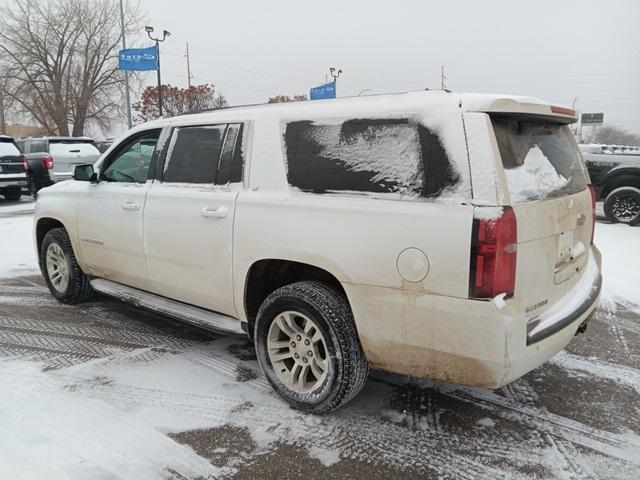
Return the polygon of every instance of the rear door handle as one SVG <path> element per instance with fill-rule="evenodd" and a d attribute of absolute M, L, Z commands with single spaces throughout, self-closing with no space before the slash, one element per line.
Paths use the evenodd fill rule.
<path fill-rule="evenodd" d="M 140 205 L 136 203 L 129 201 L 124 201 L 122 204 L 122 208 L 126 210 L 138 210 L 140 209 Z"/>
<path fill-rule="evenodd" d="M 206 207 L 201 210 L 201 215 L 204 217 L 222 218 L 227 218 L 228 214 L 228 207 L 222 206 L 216 209 L 213 209 L 209 207 Z"/>

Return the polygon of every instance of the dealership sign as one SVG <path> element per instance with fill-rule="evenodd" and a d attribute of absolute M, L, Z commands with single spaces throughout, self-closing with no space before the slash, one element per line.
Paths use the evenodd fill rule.
<path fill-rule="evenodd" d="M 604 113 L 582 113 L 581 118 L 581 125 L 602 125 L 603 121 Z"/>
<path fill-rule="evenodd" d="M 333 82 L 327 83 L 310 89 L 310 100 L 331 99 L 336 98 L 336 84 L 335 79 Z"/>
<path fill-rule="evenodd" d="M 158 69 L 158 55 L 157 46 L 141 49 L 127 49 L 119 51 L 119 63 L 118 68 L 122 70 L 135 71 L 149 71 Z"/>

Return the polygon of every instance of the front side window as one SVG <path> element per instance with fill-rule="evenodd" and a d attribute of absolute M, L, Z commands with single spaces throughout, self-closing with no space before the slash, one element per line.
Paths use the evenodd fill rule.
<path fill-rule="evenodd" d="M 153 130 L 136 137 L 115 152 L 113 159 L 101 175 L 101 179 L 109 182 L 144 183 L 147 181 L 149 168 L 152 160 L 161 130 Z"/>
<path fill-rule="evenodd" d="M 405 197 L 434 197 L 439 195 L 444 189 L 457 183 L 459 178 L 451 165 L 438 135 L 411 119 L 354 119 L 335 123 L 316 123 L 312 121 L 295 121 L 287 124 L 285 134 L 288 184 L 308 193 L 368 193 L 395 194 Z"/>

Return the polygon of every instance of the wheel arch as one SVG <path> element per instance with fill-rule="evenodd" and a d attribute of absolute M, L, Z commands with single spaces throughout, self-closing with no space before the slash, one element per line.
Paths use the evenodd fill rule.
<path fill-rule="evenodd" d="M 280 287 L 300 281 L 315 280 L 331 286 L 339 292 L 348 300 L 345 290 L 335 274 L 324 268 L 312 264 L 291 260 L 275 258 L 255 260 L 248 270 L 244 280 L 243 307 L 248 324 L 248 334 L 253 337 L 253 328 L 259 308 L 266 297 Z"/>
<path fill-rule="evenodd" d="M 47 233 L 51 230 L 55 228 L 64 228 L 69 234 L 69 231 L 62 221 L 58 219 L 50 217 L 43 217 L 38 219 L 35 228 L 35 234 L 36 250 L 39 260 L 40 258 L 42 245 L 45 237 Z"/>
<path fill-rule="evenodd" d="M 625 167 L 611 170 L 604 180 L 599 188 L 600 192 L 600 199 L 604 200 L 614 189 L 624 186 L 629 186 L 637 188 L 640 188 L 640 169 L 636 168 Z"/>

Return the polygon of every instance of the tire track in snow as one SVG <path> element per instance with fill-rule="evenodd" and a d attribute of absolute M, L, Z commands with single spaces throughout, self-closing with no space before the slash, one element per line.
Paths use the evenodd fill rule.
<path fill-rule="evenodd" d="M 584 372 L 594 376 L 608 379 L 631 387 L 640 394 L 640 371 L 635 369 L 614 364 L 594 358 L 586 358 L 563 351 L 552 358 L 550 362 L 567 370 Z"/>
<path fill-rule="evenodd" d="M 557 438 L 560 438 L 603 454 L 630 462 L 636 465 L 640 465 L 640 437 L 632 437 L 628 435 L 620 435 L 585 425 L 581 423 L 501 396 L 492 392 L 443 384 L 438 384 L 437 389 L 449 397 L 472 404 L 489 411 L 502 418 L 524 424 Z"/>
<path fill-rule="evenodd" d="M 0 330 L 0 352 L 3 346 L 30 348 L 46 351 L 68 354 L 78 354 L 88 357 L 98 357 L 109 356 L 116 350 L 132 350 L 137 347 L 123 345 L 121 346 L 107 345 L 103 342 L 90 341 L 85 339 L 81 340 L 71 338 L 57 337 L 52 337 L 51 335 L 28 332 L 5 330 Z"/>
<path fill-rule="evenodd" d="M 158 346 L 172 348 L 176 350 L 183 350 L 194 343 L 166 336 L 132 330 L 101 326 L 97 327 L 78 324 L 65 323 L 48 320 L 44 321 L 28 320 L 12 317 L 0 317 L 0 329 L 16 329 L 37 334 L 42 333 L 71 336 L 90 341 L 116 342 L 132 346 Z"/>

